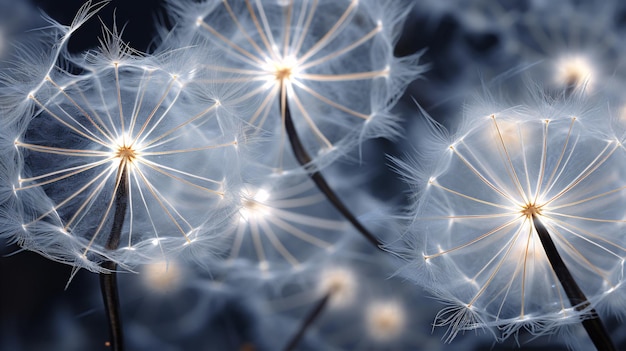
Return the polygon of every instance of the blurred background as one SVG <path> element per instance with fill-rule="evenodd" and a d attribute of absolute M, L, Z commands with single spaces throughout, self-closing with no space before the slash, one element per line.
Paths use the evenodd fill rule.
<path fill-rule="evenodd" d="M 607 76 L 601 84 L 621 86 L 625 73 L 624 64 L 626 8 L 620 1 L 460 0 L 418 0 L 410 15 L 396 50 L 397 57 L 427 49 L 419 62 L 431 65 L 423 78 L 411 84 L 397 109 L 402 115 L 406 138 L 396 141 L 372 140 L 363 147 L 363 163 L 356 169 L 350 164 L 339 164 L 329 173 L 340 175 L 331 181 L 341 185 L 340 178 L 366 172 L 369 178 L 360 186 L 371 205 L 360 213 L 373 214 L 377 204 L 392 214 L 407 204 L 405 184 L 387 167 L 386 155 L 400 156 L 412 151 L 423 127 L 415 100 L 436 120 L 450 128 L 462 114 L 464 103 L 473 99 L 484 89 L 500 89 L 514 95 L 521 84 L 520 71 L 546 78 L 549 63 L 566 50 L 581 50 Z M 166 268 L 153 266 L 157 273 L 121 274 L 120 292 L 128 350 L 279 350 L 318 300 L 299 293 L 316 287 L 304 277 L 275 286 L 229 285 L 213 278 L 220 275 L 173 264 Z M 389 259 L 365 247 L 357 238 L 350 246 L 350 255 L 329 257 L 329 266 L 344 266 L 370 294 L 357 296 L 356 307 L 332 310 L 313 324 L 299 348 L 303 350 L 515 350 L 566 350 L 568 339 L 559 336 L 533 338 L 522 333 L 517 341 L 512 338 L 498 345 L 487 331 L 460 335 L 449 345 L 440 341 L 445 331 L 431 325 L 440 306 L 409 282 L 390 277 L 396 271 Z M 107 331 L 97 275 L 81 270 L 66 287 L 72 268 L 48 260 L 32 252 L 20 252 L 19 247 L 1 243 L 0 251 L 0 350 L 106 350 Z M 0 0 L 0 59 L 9 56 L 12 42 L 20 42 L 23 32 L 46 25 L 41 16 L 43 12 L 60 23 L 69 24 L 83 0 Z M 113 1 L 97 15 L 110 28 L 115 16 L 118 27 L 124 27 L 123 39 L 139 51 L 149 51 L 155 34 L 155 21 L 169 26 L 162 2 L 157 0 Z M 95 18 L 83 25 L 68 45 L 76 54 L 97 45 L 102 24 Z M 388 314 L 401 319 L 368 320 L 367 307 L 379 300 L 389 302 Z M 616 320 L 605 320 L 617 344 L 626 350 L 626 338 Z M 582 329 L 574 331 L 571 342 L 583 348 L 590 347 Z M 378 335 L 367 327 L 373 323 L 379 329 L 392 328 L 389 335 Z M 383 230 L 389 230 L 384 219 L 376 218 L 369 223 Z M 403 330 L 392 331 L 396 324 Z M 364 200 L 352 199 L 352 205 Z M 401 305 L 401 313 L 393 309 Z"/>

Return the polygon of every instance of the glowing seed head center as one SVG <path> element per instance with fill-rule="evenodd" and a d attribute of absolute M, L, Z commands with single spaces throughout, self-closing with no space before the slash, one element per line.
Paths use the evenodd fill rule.
<path fill-rule="evenodd" d="M 542 212 L 542 206 L 535 203 L 528 203 L 522 207 L 521 211 L 520 211 L 526 218 L 530 219 L 534 216 L 540 216 Z"/>
<path fill-rule="evenodd" d="M 367 308 L 366 315 L 367 329 L 370 335 L 374 338 L 381 341 L 387 341 L 396 337 L 401 334 L 407 322 L 405 313 L 401 305 L 395 301 L 379 301 L 371 303 Z"/>
<path fill-rule="evenodd" d="M 115 157 L 125 161 L 129 161 L 132 162 L 137 156 L 136 150 L 131 146 L 129 146 L 123 145 L 118 148 L 115 154 Z"/>
<path fill-rule="evenodd" d="M 555 82 L 561 84 L 578 88 L 591 84 L 596 74 L 595 70 L 590 60 L 582 56 L 573 56 L 569 55 L 560 59 L 556 63 L 556 69 Z"/>
<path fill-rule="evenodd" d="M 291 67 L 283 67 L 279 69 L 275 72 L 276 79 L 281 81 L 284 80 L 288 80 L 290 79 L 292 74 L 292 70 Z"/>
<path fill-rule="evenodd" d="M 297 64 L 295 58 L 291 57 L 286 57 L 278 61 L 268 60 L 267 63 L 269 65 L 268 69 L 274 77 L 276 81 L 288 81 L 292 79 L 296 70 Z"/>
<path fill-rule="evenodd" d="M 262 211 L 265 207 L 264 205 L 253 199 L 244 199 L 243 202 L 243 207 L 247 210 L 251 212 Z"/>
<path fill-rule="evenodd" d="M 246 190 L 242 191 L 242 206 L 239 211 L 240 215 L 240 221 L 246 222 L 253 216 L 258 218 L 266 215 L 270 212 L 270 208 L 263 203 L 269 199 L 269 192 L 263 189 L 260 189 L 255 192 L 251 192 Z"/>

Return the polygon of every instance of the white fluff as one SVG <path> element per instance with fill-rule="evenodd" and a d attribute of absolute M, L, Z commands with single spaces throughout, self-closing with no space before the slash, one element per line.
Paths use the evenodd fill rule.
<path fill-rule="evenodd" d="M 414 187 L 415 200 L 410 228 L 403 238 L 406 243 L 404 250 L 413 260 L 402 272 L 432 292 L 449 306 L 437 315 L 436 325 L 448 327 L 447 342 L 460 332 L 487 327 L 499 327 L 503 339 L 523 328 L 536 335 L 554 332 L 561 326 L 577 323 L 588 315 L 589 307 L 577 312 L 571 305 L 549 263 L 530 216 L 533 212 L 547 228 L 569 270 L 594 307 L 611 295 L 623 295 L 626 218 L 623 213 L 626 206 L 626 156 L 622 140 L 612 131 L 612 120 L 603 104 L 587 105 L 580 94 L 566 99 L 553 100 L 537 95 L 530 103 L 485 114 L 481 105 L 467 110 L 466 119 L 451 136 L 431 121 L 429 148 L 411 161 L 396 161 L 400 172 Z"/>

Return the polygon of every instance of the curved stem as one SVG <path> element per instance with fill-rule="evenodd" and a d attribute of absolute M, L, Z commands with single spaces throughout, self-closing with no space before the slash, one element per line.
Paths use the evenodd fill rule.
<path fill-rule="evenodd" d="M 284 349 L 284 351 L 293 351 L 297 346 L 303 337 L 305 333 L 308 329 L 313 323 L 321 314 L 327 305 L 330 298 L 330 293 L 324 296 L 314 307 L 305 318 L 297 332 L 291 339 L 287 345 Z"/>
<path fill-rule="evenodd" d="M 329 185 L 321 173 L 317 170 L 308 173 L 310 177 L 319 189 L 339 212 L 374 246 L 381 249 L 382 244 L 352 213 L 339 198 Z M 279 97 L 279 104 L 280 110 L 284 115 L 284 127 L 289 139 L 292 150 L 297 160 L 301 166 L 305 167 L 311 163 L 312 159 L 306 150 L 299 137 L 292 119 L 291 114 L 284 87 L 281 86 Z"/>
<path fill-rule="evenodd" d="M 534 214 L 532 217 L 534 226 L 550 263 L 566 294 L 572 306 L 578 311 L 586 309 L 590 306 L 589 301 L 574 279 L 561 257 L 549 233 L 545 227 Z M 583 319 L 582 324 L 597 350 L 607 351 L 616 350 L 616 349 L 602 322 L 593 308 L 590 311 L 591 318 Z"/>
<path fill-rule="evenodd" d="M 100 273 L 100 282 L 102 295 L 109 325 L 110 342 L 108 344 L 113 351 L 124 351 L 123 333 L 121 321 L 119 297 L 118 292 L 116 275 L 117 263 L 107 260 L 102 263 L 102 267 L 109 271 L 109 273 Z M 115 211 L 111 231 L 107 240 L 105 248 L 108 250 L 115 250 L 119 245 L 122 230 L 128 204 L 128 180 L 126 167 L 122 166 L 121 173 L 115 196 Z"/>

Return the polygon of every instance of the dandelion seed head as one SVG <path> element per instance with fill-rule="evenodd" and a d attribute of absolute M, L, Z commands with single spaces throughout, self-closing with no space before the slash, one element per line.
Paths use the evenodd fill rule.
<path fill-rule="evenodd" d="M 579 89 L 585 88 L 587 90 L 592 91 L 598 76 L 597 70 L 594 66 L 589 58 L 582 55 L 573 55 L 569 54 L 561 57 L 557 58 L 553 64 L 554 68 L 554 74 L 553 78 L 554 82 L 557 86 L 572 87 Z"/>
<path fill-rule="evenodd" d="M 608 289 L 622 283 L 624 275 L 612 273 L 621 268 L 626 249 L 626 240 L 621 233 L 626 229 L 623 210 L 617 210 L 626 206 L 626 155 L 610 129 L 610 118 L 606 110 L 581 109 L 576 111 L 559 100 L 547 106 L 545 100 L 537 99 L 539 106 L 529 105 L 492 114 L 487 118 L 478 117 L 458 131 L 465 139 L 453 146 L 441 145 L 439 153 L 424 155 L 423 165 L 434 161 L 437 179 L 425 178 L 428 191 L 419 190 L 411 230 L 413 251 L 435 274 L 416 276 L 416 281 L 439 296 L 446 295 L 446 299 L 475 308 L 471 314 L 472 322 L 458 320 L 471 317 L 458 309 L 451 314 L 443 313 L 442 325 L 450 325 L 450 337 L 460 330 L 468 330 L 471 324 L 506 328 L 511 323 L 517 325 L 504 332 L 505 337 L 521 326 L 532 326 L 533 333 L 540 334 L 548 321 L 553 321 L 561 310 L 569 308 L 570 304 L 553 272 L 535 228 L 534 221 L 539 220 L 547 229 L 576 280 L 591 301 L 603 300 Z M 572 310 L 566 319 L 558 319 L 561 324 L 575 323 L 585 313 Z M 406 164 L 403 172 L 410 172 L 410 165 Z"/>
<path fill-rule="evenodd" d="M 399 336 L 405 329 L 407 321 L 407 317 L 404 308 L 398 301 L 392 300 L 388 301 L 371 301 L 366 307 L 365 317 L 366 319 L 366 327 L 369 335 L 375 340 L 383 342 L 389 341 Z"/>
<path fill-rule="evenodd" d="M 181 264 L 176 261 L 160 261 L 154 263 L 148 264 L 143 267 L 140 274 L 143 284 L 150 292 L 162 294 L 166 294 L 178 290 L 184 280 L 185 273 Z"/>
<path fill-rule="evenodd" d="M 172 32 L 172 42 L 163 45 L 181 45 L 175 40 L 189 35 L 185 27 L 194 27 L 192 42 L 207 41 L 223 49 L 225 54 L 218 60 L 206 62 L 219 80 L 250 83 L 251 89 L 241 100 L 254 109 L 245 122 L 277 135 L 284 133 L 285 110 L 279 110 L 279 102 L 283 95 L 287 98 L 290 114 L 310 155 L 328 160 L 335 155 L 316 153 L 321 149 L 336 151 L 337 157 L 345 150 L 355 147 L 367 138 L 396 136 L 397 119 L 389 111 L 408 83 L 422 71 L 423 67 L 415 64 L 420 54 L 402 58 L 394 58 L 393 45 L 380 45 L 384 43 L 394 43 L 401 27 L 397 25 L 407 13 L 404 4 L 392 2 L 380 7 L 376 2 L 365 2 L 361 7 L 358 1 L 344 2 L 325 0 L 312 2 L 302 1 L 266 1 L 244 2 L 228 0 L 219 2 L 204 2 L 196 6 L 182 7 L 171 1 L 177 21 L 183 23 Z M 375 110 L 379 112 L 381 104 L 385 106 L 386 116 L 375 123 L 367 123 Z M 282 154 L 278 154 L 270 161 L 284 166 Z M 386 85 L 376 81 L 382 76 L 389 80 Z M 275 150 L 283 150 L 283 144 Z M 287 143 L 283 137 L 281 143 Z M 204 16 L 197 17 L 198 12 Z"/>
<path fill-rule="evenodd" d="M 115 49 L 105 47 L 91 52 L 79 63 L 69 60 L 68 69 L 80 65 L 83 73 L 69 75 L 59 69 L 52 71 L 30 97 L 38 115 L 27 117 L 25 130 L 15 137 L 14 145 L 23 168 L 14 192 L 19 193 L 19 205 L 25 209 L 24 220 L 31 228 L 28 239 L 20 242 L 59 261 L 84 266 L 82 259 L 74 254 L 78 246 L 88 258 L 95 258 L 105 251 L 108 258 L 126 267 L 153 261 L 157 252 L 163 259 L 191 250 L 183 245 L 200 236 L 213 236 L 205 222 L 212 208 L 219 206 L 224 212 L 234 211 L 234 204 L 222 202 L 224 195 L 223 180 L 232 176 L 238 160 L 228 155 L 238 132 L 234 126 L 224 125 L 216 116 L 216 104 L 209 105 L 193 90 L 185 85 L 186 72 L 199 69 L 196 64 L 174 65 L 185 53 L 178 51 L 157 57 L 134 55 L 131 49 L 119 54 L 111 53 Z M 118 201 L 128 201 L 121 230 L 120 247 L 132 247 L 145 255 L 134 255 L 104 248 L 113 223 Z M 62 238 L 56 228 L 67 228 L 72 240 Z M 98 270 L 97 263 L 85 268 Z"/>
<path fill-rule="evenodd" d="M 345 267 L 331 267 L 323 270 L 318 278 L 317 291 L 321 296 L 330 295 L 330 303 L 333 307 L 338 308 L 345 307 L 353 303 L 356 297 L 358 286 L 356 273 Z"/>
<path fill-rule="evenodd" d="M 231 276 L 242 276 L 253 279 L 258 279 L 260 269 L 266 269 L 269 276 L 282 278 L 292 275 L 315 260 L 328 249 L 344 237 L 345 222 L 337 219 L 337 214 L 324 202 L 324 198 L 306 175 L 301 173 L 276 175 L 269 169 L 262 168 L 266 175 L 261 179 L 258 169 L 254 168 L 253 177 L 234 190 L 237 194 L 235 201 L 238 205 L 237 211 L 230 221 L 231 226 L 225 234 L 228 248 L 225 252 L 226 263 L 235 268 Z"/>
<path fill-rule="evenodd" d="M 264 272 L 266 275 L 269 270 L 270 266 L 270 265 L 268 261 L 263 260 L 258 263 L 258 267 L 260 271 Z"/>

